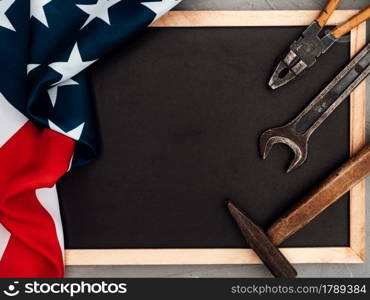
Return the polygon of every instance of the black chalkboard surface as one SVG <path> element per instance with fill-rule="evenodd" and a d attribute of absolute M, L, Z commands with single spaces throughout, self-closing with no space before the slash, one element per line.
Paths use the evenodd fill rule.
<path fill-rule="evenodd" d="M 255 222 L 266 228 L 288 208 L 332 171 L 349 156 L 349 106 L 347 102 L 340 107 L 311 138 L 307 163 L 289 175 L 284 172 L 292 155 L 285 146 L 276 146 L 265 162 L 260 158 L 257 145 L 259 135 L 267 128 L 283 124 L 300 112 L 349 60 L 349 43 L 339 43 L 301 78 L 275 91 L 266 86 L 277 58 L 289 44 L 302 31 L 302 27 L 275 27 L 235 28 L 151 28 L 99 63 L 90 71 L 102 141 L 102 153 L 95 163 L 74 170 L 62 178 L 58 186 L 67 248 L 238 248 L 246 246 L 225 206 L 225 198 L 231 199 L 249 214 Z M 348 196 L 345 196 L 306 227 L 285 242 L 283 246 L 347 246 L 349 242 Z"/>

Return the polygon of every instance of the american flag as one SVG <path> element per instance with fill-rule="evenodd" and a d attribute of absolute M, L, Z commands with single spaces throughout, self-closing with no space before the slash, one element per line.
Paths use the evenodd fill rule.
<path fill-rule="evenodd" d="M 0 208 L 0 277 L 64 277 L 64 258 L 63 230 L 60 215 L 57 193 L 55 185 L 59 178 L 73 166 L 85 164 L 95 158 L 97 146 L 93 112 L 85 70 L 113 48 L 127 40 L 179 3 L 180 0 L 0 0 Z"/>

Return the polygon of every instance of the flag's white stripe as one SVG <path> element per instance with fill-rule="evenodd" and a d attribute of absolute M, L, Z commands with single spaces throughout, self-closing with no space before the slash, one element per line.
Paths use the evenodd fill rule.
<path fill-rule="evenodd" d="M 8 244 L 9 240 L 11 235 L 9 231 L 0 223 L 0 261 L 2 257 Z"/>
<path fill-rule="evenodd" d="M 0 122 L 1 126 L 0 131 L 0 148 L 29 120 L 12 105 L 8 102 L 4 96 L 0 92 Z"/>
<path fill-rule="evenodd" d="M 0 131 L 0 148 L 29 120 L 11 104 L 10 104 L 0 91 L 0 122 L 1 126 Z M 1 260 L 9 242 L 11 234 L 0 222 L 0 260 Z"/>
<path fill-rule="evenodd" d="M 54 222 L 56 230 L 57 236 L 61 250 L 64 257 L 64 240 L 63 231 L 60 212 L 58 197 L 56 188 L 55 184 L 52 188 L 42 188 L 36 190 L 36 195 L 38 199 L 41 204 L 50 215 Z"/>
<path fill-rule="evenodd" d="M 28 119 L 10 103 L 7 100 L 0 92 L 0 122 L 1 126 L 0 131 L 0 147 L 1 147 L 18 132 L 19 129 L 24 126 Z M 64 241 L 62 225 L 56 188 L 55 184 L 52 188 L 45 188 L 36 190 L 36 195 L 39 201 L 52 218 L 55 225 L 57 236 L 61 250 L 64 256 Z M 0 260 L 1 260 L 9 242 L 11 234 L 0 222 Z"/>

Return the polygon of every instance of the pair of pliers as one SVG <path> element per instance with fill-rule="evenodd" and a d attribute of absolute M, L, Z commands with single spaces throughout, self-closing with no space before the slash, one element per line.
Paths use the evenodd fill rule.
<path fill-rule="evenodd" d="M 370 5 L 351 18 L 343 24 L 332 29 L 321 38 L 319 35 L 328 20 L 339 4 L 341 0 L 329 0 L 324 8 L 319 15 L 305 30 L 298 39 L 291 44 L 289 48 L 288 53 L 279 63 L 274 72 L 269 82 L 270 87 L 273 89 L 283 86 L 299 75 L 305 70 L 314 64 L 319 56 L 324 53 L 341 37 L 349 32 L 355 27 L 370 18 Z"/>

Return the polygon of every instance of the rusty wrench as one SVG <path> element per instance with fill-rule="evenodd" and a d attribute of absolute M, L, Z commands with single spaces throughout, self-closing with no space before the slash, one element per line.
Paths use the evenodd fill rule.
<path fill-rule="evenodd" d="M 294 153 L 294 158 L 286 172 L 290 172 L 303 164 L 307 158 L 308 150 L 308 142 L 311 135 L 326 119 L 370 73 L 370 42 L 361 51 L 314 99 L 299 115 L 286 125 L 270 129 L 264 132 L 260 138 L 260 153 L 265 160 L 273 145 L 277 143 L 283 143 L 290 147 Z"/>

